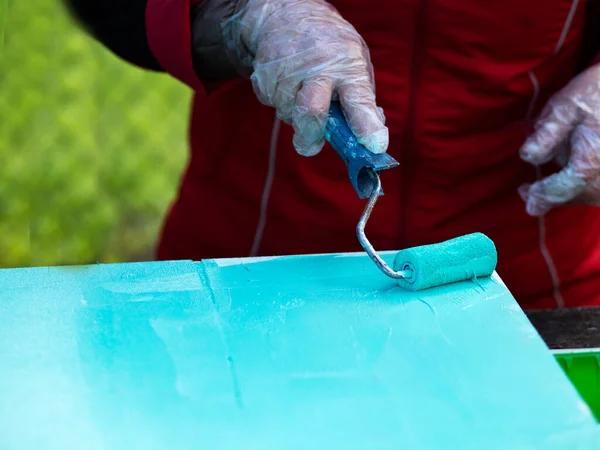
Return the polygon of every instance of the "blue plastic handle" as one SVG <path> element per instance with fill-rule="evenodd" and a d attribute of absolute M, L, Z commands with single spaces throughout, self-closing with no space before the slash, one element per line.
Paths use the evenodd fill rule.
<path fill-rule="evenodd" d="M 343 111 L 339 102 L 335 101 L 331 103 L 331 105 L 325 132 L 325 138 L 340 157 L 346 163 L 350 180 L 360 199 L 368 198 L 371 194 L 375 185 L 374 180 L 374 174 L 381 171 L 396 167 L 400 164 L 392 157 L 386 153 L 380 154 L 375 154 L 366 149 L 363 145 L 359 143 L 350 128 L 344 115 Z"/>

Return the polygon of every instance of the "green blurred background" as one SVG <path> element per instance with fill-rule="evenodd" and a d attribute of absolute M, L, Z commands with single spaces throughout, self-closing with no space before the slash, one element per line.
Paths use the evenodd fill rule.
<path fill-rule="evenodd" d="M 165 75 L 142 71 L 118 59 L 88 37 L 76 26 L 58 0 L 37 0 L 30 2 L 0 0 L 0 267 L 8 267 L 144 260 L 151 259 L 162 219 L 175 194 L 186 159 L 186 128 L 191 93 L 185 86 Z"/>

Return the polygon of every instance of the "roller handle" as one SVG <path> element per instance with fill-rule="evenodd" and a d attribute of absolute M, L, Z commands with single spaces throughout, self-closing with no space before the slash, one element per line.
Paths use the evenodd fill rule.
<path fill-rule="evenodd" d="M 387 153 L 379 154 L 372 153 L 359 143 L 347 122 L 339 101 L 332 101 L 325 132 L 325 138 L 346 164 L 350 180 L 360 199 L 369 198 L 376 185 L 375 178 L 380 171 L 396 167 L 400 164 Z"/>

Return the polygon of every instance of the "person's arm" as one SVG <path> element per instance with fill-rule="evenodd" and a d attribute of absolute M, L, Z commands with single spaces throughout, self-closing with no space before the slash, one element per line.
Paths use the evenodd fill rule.
<path fill-rule="evenodd" d="M 74 18 L 97 40 L 119 57 L 131 63 L 149 70 L 163 71 L 160 65 L 149 47 L 146 30 L 145 19 L 147 0 L 63 0 Z"/>
<path fill-rule="evenodd" d="M 65 0 L 86 28 L 116 54 L 140 66 L 166 71 L 199 92 L 203 89 L 203 82 L 224 80 L 241 75 L 250 76 L 255 93 L 262 103 L 275 108 L 278 118 L 294 127 L 294 145 L 298 153 L 308 156 L 318 153 L 324 145 L 324 133 L 331 99 L 339 99 L 349 124 L 360 142 L 374 153 L 387 151 L 388 133 L 383 112 L 376 104 L 373 69 L 367 45 L 351 24 L 347 22 L 331 4 L 324 0 Z"/>
<path fill-rule="evenodd" d="M 149 43 L 146 23 L 148 0 L 64 0 L 71 14 L 87 31 L 92 36 L 117 56 L 137 66 L 154 71 L 164 70 L 152 51 Z M 227 56 L 220 28 L 222 22 L 229 19 L 242 2 L 226 0 L 204 0 L 189 4 L 193 64 L 199 78 L 205 81 L 219 81 L 238 76 L 236 68 Z"/>

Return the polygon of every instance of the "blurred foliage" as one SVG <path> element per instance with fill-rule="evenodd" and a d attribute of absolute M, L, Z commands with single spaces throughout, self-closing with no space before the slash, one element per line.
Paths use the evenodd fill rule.
<path fill-rule="evenodd" d="M 7 7 L 4 11 L 4 48 L 0 63 L 0 267 L 29 266 L 141 260 L 152 258 L 162 219 L 176 192 L 180 175 L 186 160 L 186 132 L 190 93 L 186 87 L 166 75 L 147 72 L 131 66 L 114 56 L 86 35 L 76 26 L 58 0 L 41 0 L 22 2 L 0 0 Z"/>
<path fill-rule="evenodd" d="M 7 9 L 8 0 L 0 0 L 0 69 L 2 66 L 2 58 L 4 43 L 4 33 L 5 17 L 5 13 Z"/>

